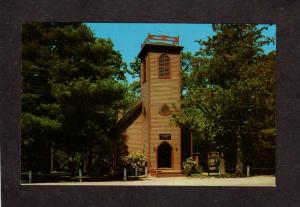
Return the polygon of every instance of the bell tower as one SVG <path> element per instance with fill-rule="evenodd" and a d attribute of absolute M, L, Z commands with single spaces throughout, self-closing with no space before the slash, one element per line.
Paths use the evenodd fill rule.
<path fill-rule="evenodd" d="M 153 35 L 149 34 L 141 46 L 141 50 L 138 56 L 142 60 L 141 71 L 141 89 L 142 111 L 142 117 L 143 121 L 142 126 L 143 145 L 144 147 L 143 151 L 148 159 L 148 168 L 151 174 L 155 174 L 159 171 L 171 172 L 172 171 L 181 171 L 181 129 L 171 122 L 172 112 L 179 107 L 179 102 L 181 98 L 181 94 L 180 59 L 181 58 L 180 53 L 183 47 L 179 45 L 179 37 L 173 37 L 162 35 Z"/>

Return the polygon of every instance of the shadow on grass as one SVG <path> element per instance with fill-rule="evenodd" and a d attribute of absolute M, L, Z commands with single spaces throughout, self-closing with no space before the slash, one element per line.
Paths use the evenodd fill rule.
<path fill-rule="evenodd" d="M 80 179 L 77 173 L 70 173 L 58 172 L 56 173 L 51 174 L 33 173 L 32 176 L 32 183 L 47 183 L 51 182 L 51 183 L 55 182 L 59 183 L 64 182 L 80 182 Z M 119 174 L 115 175 L 106 175 L 92 174 L 89 174 L 81 176 L 82 182 L 100 182 L 119 181 L 123 181 L 123 176 Z M 26 184 L 24 183 L 29 183 L 29 177 L 28 173 L 22 173 L 21 176 L 21 183 Z M 143 177 L 141 176 L 137 177 L 133 176 L 128 176 L 126 181 L 136 181 L 141 179 L 138 177 Z"/>

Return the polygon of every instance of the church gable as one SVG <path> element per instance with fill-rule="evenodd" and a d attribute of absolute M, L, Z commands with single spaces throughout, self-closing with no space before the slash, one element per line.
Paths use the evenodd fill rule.
<path fill-rule="evenodd" d="M 143 146 L 142 125 L 142 120 L 143 122 L 142 115 L 142 102 L 140 102 L 134 106 L 119 120 L 117 124 L 120 136 L 124 139 L 126 144 L 128 148 L 128 152 L 143 151 Z"/>

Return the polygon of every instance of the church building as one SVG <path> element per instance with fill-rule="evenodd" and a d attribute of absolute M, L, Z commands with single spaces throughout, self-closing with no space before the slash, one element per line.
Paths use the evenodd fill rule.
<path fill-rule="evenodd" d="M 148 169 L 151 175 L 166 174 L 180 174 L 182 171 L 182 163 L 188 157 L 192 155 L 191 138 L 189 132 L 175 125 L 172 121 L 172 113 L 180 109 L 181 89 L 181 51 L 183 47 L 179 45 L 179 37 L 173 37 L 162 35 L 153 35 L 149 34 L 142 45 L 138 56 L 141 60 L 141 98 L 140 102 L 126 113 L 119 121 L 119 125 L 122 130 L 122 136 L 125 137 L 129 152 L 141 151 L 147 158 L 148 162 Z"/>

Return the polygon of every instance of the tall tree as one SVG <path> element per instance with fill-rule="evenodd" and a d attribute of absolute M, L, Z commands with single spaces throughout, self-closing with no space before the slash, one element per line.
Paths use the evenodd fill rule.
<path fill-rule="evenodd" d="M 127 92 L 124 73 L 126 68 L 119 52 L 113 50 L 113 43 L 108 39 L 96 38 L 88 27 L 81 23 L 29 23 L 23 25 L 22 32 L 23 47 L 22 60 L 22 74 L 23 78 L 22 89 L 22 169 L 49 171 L 50 148 L 53 144 L 71 154 L 84 153 L 95 143 L 105 143 L 110 146 L 109 131 L 113 126 L 117 117 L 116 110 L 128 105 L 125 98 Z M 103 144 L 99 148 L 104 148 Z"/>
<path fill-rule="evenodd" d="M 140 100 L 141 92 L 141 84 L 140 80 L 141 76 L 141 60 L 137 57 L 136 56 L 134 61 L 130 63 L 130 73 L 131 77 L 133 80 L 130 84 L 130 88 L 131 92 L 134 96 L 134 102 Z"/>
<path fill-rule="evenodd" d="M 196 63 L 195 58 L 191 52 L 181 52 L 181 86 L 182 96 L 186 96 L 185 95 L 188 90 L 189 86 L 189 75 L 190 75 L 192 71 L 193 65 L 194 64 Z"/>
<path fill-rule="evenodd" d="M 179 124 L 188 126 L 199 134 L 210 143 L 210 148 L 216 150 L 226 151 L 231 155 L 235 154 L 236 170 L 236 174 L 243 175 L 243 164 L 245 160 L 250 161 L 258 144 L 263 142 L 264 138 L 268 137 L 272 149 L 274 145 L 275 131 L 275 101 L 274 97 L 275 91 L 274 64 L 275 52 L 265 56 L 262 46 L 269 44 L 273 41 L 272 38 L 266 37 L 261 33 L 268 27 L 258 27 L 257 25 L 243 24 L 238 25 L 232 24 L 224 24 L 220 25 L 213 25 L 213 29 L 216 34 L 205 41 L 199 40 L 200 48 L 196 55 L 192 60 L 192 71 L 188 77 L 188 81 L 186 93 L 182 103 L 182 111 L 175 115 L 175 120 Z M 274 154 L 269 157 L 269 161 L 273 162 L 274 158 Z M 265 145 L 260 148 L 265 152 L 268 147 Z M 232 147 L 235 147 L 235 152 L 232 151 Z"/>

